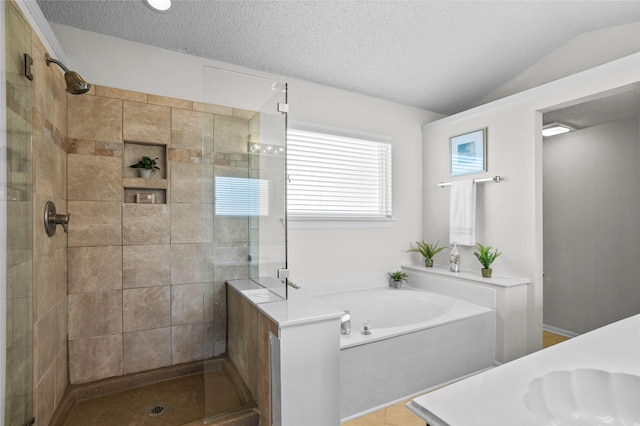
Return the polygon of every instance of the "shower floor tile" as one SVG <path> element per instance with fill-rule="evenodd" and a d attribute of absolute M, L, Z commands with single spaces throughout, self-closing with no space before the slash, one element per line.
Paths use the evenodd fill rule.
<path fill-rule="evenodd" d="M 255 407 L 254 401 L 247 398 L 248 392 L 246 388 L 238 390 L 238 377 L 231 377 L 225 369 L 219 369 L 168 380 L 79 402 L 73 407 L 64 422 L 63 426 L 145 426 L 149 425 L 160 426 L 178 426 L 211 417 L 220 417 Z"/>

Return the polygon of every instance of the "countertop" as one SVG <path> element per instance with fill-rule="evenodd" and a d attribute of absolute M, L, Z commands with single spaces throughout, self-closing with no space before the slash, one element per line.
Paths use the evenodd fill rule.
<path fill-rule="evenodd" d="M 329 320 L 340 318 L 345 312 L 325 302 L 320 301 L 314 297 L 290 295 L 289 299 L 285 300 L 274 292 L 248 279 L 228 280 L 227 284 L 236 290 L 240 294 L 256 305 L 256 307 L 276 323 L 280 328 L 294 326 L 302 324 Z"/>
<path fill-rule="evenodd" d="M 528 383 L 534 379 L 556 370 L 571 370 L 583 368 L 599 369 L 608 371 L 640 375 L 640 315 L 636 315 L 558 344 L 416 398 L 407 404 L 408 408 L 432 426 L 479 426 L 483 425 L 498 426 L 524 426 L 537 424 L 534 415 L 523 403 L 523 396 L 528 393 Z"/>

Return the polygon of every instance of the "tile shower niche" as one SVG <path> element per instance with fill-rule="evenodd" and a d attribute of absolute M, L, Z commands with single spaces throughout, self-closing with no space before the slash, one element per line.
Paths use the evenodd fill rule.
<path fill-rule="evenodd" d="M 153 204 L 166 204 L 168 201 L 168 180 L 167 145 L 155 143 L 135 142 L 124 141 L 123 187 L 124 191 L 123 197 L 124 203 L 144 203 L 143 200 L 148 199 L 147 194 L 153 195 Z M 137 163 L 143 155 L 153 159 L 157 158 L 157 165 L 161 170 L 153 170 L 150 178 L 143 178 L 139 177 L 137 168 L 131 168 L 130 166 Z"/>

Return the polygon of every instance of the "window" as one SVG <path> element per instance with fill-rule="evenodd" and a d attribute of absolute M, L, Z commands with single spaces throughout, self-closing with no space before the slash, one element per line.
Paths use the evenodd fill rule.
<path fill-rule="evenodd" d="M 388 140 L 377 136 L 354 137 L 344 132 L 340 135 L 326 131 L 320 132 L 292 125 L 287 132 L 287 207 L 289 217 L 295 219 L 390 219 L 392 212 L 391 181 L 391 145 Z"/>

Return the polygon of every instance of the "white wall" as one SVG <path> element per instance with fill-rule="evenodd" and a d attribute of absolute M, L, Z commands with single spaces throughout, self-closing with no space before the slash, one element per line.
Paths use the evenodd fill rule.
<path fill-rule="evenodd" d="M 271 75 L 197 57 L 144 45 L 54 24 L 53 28 L 56 36 L 66 53 L 69 68 L 75 70 L 91 83 L 118 88 L 198 101 L 202 101 L 202 67 L 206 65 L 252 74 L 287 82 L 289 86 L 289 119 L 389 136 L 393 141 L 393 190 L 394 222 L 391 227 L 381 228 L 299 229 L 289 231 L 289 266 L 292 281 L 304 286 L 307 281 L 322 283 L 336 277 L 368 273 L 385 280 L 385 272 L 399 269 L 400 264 L 409 262 L 412 258 L 405 252 L 413 241 L 421 239 L 422 229 L 421 175 L 422 170 L 420 125 L 441 117 L 437 114 L 346 91 L 283 77 Z"/>
<path fill-rule="evenodd" d="M 543 269 L 542 224 L 542 139 L 541 135 L 542 111 L 581 102 L 600 93 L 640 80 L 640 53 L 583 72 L 423 126 L 424 207 L 424 240 L 448 241 L 449 201 L 449 189 L 440 189 L 436 183 L 451 180 L 448 167 L 449 137 L 488 126 L 488 174 L 479 176 L 502 175 L 504 182 L 483 184 L 478 186 L 477 216 L 477 241 L 497 247 L 505 253 L 493 263 L 494 273 L 530 278 L 527 312 L 523 312 L 528 321 L 527 350 L 531 352 L 541 348 L 542 326 L 542 273 Z M 461 250 L 462 268 L 477 270 L 480 266 L 469 247 Z M 436 257 L 436 263 L 446 264 L 446 256 Z"/>
<path fill-rule="evenodd" d="M 637 276 L 637 265 L 640 253 L 640 116 L 610 122 L 549 138 L 544 140 L 544 324 L 577 334 L 584 333 L 624 318 L 640 313 L 640 289 Z"/>

